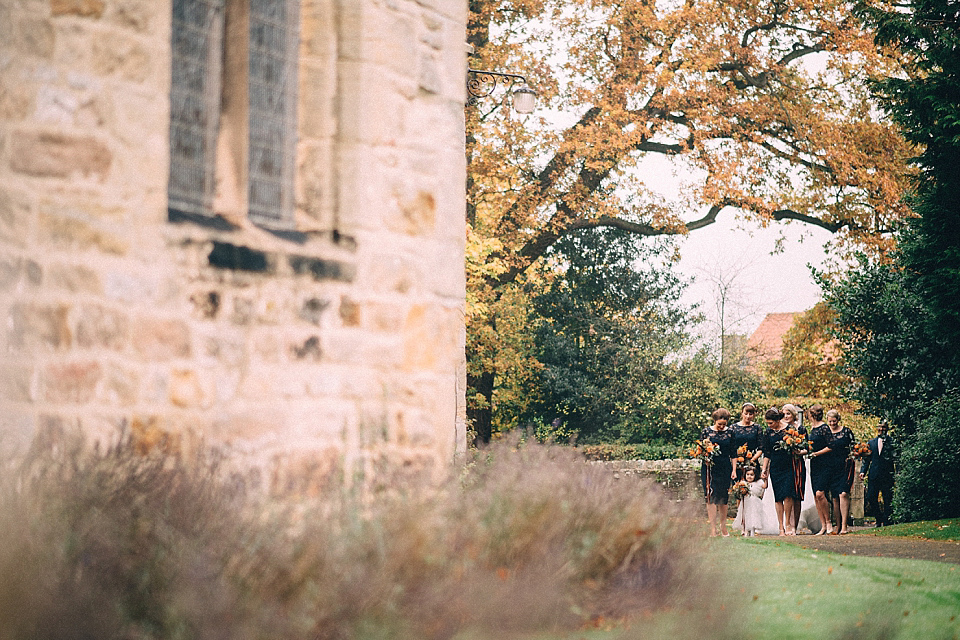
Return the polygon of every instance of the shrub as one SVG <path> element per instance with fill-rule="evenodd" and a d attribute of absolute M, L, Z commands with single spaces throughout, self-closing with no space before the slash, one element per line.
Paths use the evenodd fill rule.
<path fill-rule="evenodd" d="M 152 639 L 263 638 L 298 639 L 512 637 L 530 633 L 576 628 L 601 617 L 617 617 L 665 608 L 680 612 L 708 601 L 700 586 L 708 582 L 694 564 L 699 537 L 690 533 L 690 521 L 654 487 L 629 478 L 616 479 L 567 448 L 505 442 L 477 453 L 441 488 L 395 483 L 384 489 L 336 490 L 318 498 L 270 498 L 257 485 L 257 476 L 229 472 L 227 459 L 207 449 L 189 457 L 152 453 L 140 456 L 126 442 L 103 450 L 60 439 L 4 466 L 0 472 L 0 634 L 2 640 L 94 638 Z"/>
<path fill-rule="evenodd" d="M 625 460 L 658 460 L 687 458 L 686 446 L 680 445 L 660 443 L 644 443 L 640 444 L 607 444 L 583 445 L 578 448 L 586 459 L 600 461 Z"/>
<path fill-rule="evenodd" d="M 917 424 L 917 430 L 908 442 L 904 443 L 900 455 L 893 501 L 894 519 L 903 522 L 949 518 L 960 516 L 960 496 L 956 489 L 957 469 L 960 469 L 960 422 L 955 418 L 960 410 L 960 392 L 954 390 L 930 409 L 924 411 Z"/>

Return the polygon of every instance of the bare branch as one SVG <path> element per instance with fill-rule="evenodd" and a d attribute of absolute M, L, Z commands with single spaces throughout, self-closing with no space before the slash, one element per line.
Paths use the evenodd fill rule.
<path fill-rule="evenodd" d="M 777 221 L 788 220 L 795 220 L 820 227 L 834 233 L 847 226 L 854 226 L 848 221 L 832 223 L 819 218 L 787 209 L 776 210 L 771 214 L 773 219 Z"/>
<path fill-rule="evenodd" d="M 780 66 L 786 66 L 791 62 L 804 56 L 825 51 L 825 46 L 821 43 L 808 47 L 796 47 L 789 53 L 776 62 Z"/>

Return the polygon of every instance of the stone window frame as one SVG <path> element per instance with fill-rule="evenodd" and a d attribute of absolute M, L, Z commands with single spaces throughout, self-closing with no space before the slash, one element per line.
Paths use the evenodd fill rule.
<path fill-rule="evenodd" d="M 244 227 L 249 223 L 275 232 L 295 231 L 298 75 L 301 0 L 173 0 L 171 47 L 170 181 L 168 189 L 168 218 L 174 222 L 190 221 L 225 230 Z M 270 206 L 269 199 L 250 197 L 265 186 L 280 196 L 274 207 Z M 285 47 L 278 59 L 264 59 L 271 45 Z M 266 91 L 282 86 L 282 96 L 277 100 L 264 99 Z M 272 122 L 261 107 L 280 106 Z M 186 25 L 183 20 L 201 22 L 205 24 Z M 177 131 L 186 132 L 190 137 L 176 136 Z M 278 132 L 282 139 L 270 144 Z M 187 26 L 187 34 L 177 31 Z"/>

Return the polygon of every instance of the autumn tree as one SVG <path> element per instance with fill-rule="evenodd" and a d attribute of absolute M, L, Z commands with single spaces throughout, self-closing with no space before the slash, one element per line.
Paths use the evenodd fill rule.
<path fill-rule="evenodd" d="M 468 352 L 473 418 L 481 434 L 487 432 L 497 359 L 492 311 L 501 295 L 562 236 L 585 228 L 612 227 L 640 236 L 684 233 L 709 226 L 725 208 L 760 222 L 797 221 L 826 228 L 844 240 L 883 247 L 890 223 L 905 214 L 900 202 L 908 147 L 889 124 L 878 119 L 865 85 L 865 69 L 893 69 L 895 60 L 873 46 L 872 35 L 851 14 L 848 2 L 688 0 L 682 3 L 651 0 L 596 0 L 573 3 L 563 0 L 471 0 L 470 43 L 476 48 L 471 67 L 524 72 L 540 94 L 537 115 L 517 118 L 496 95 L 467 110 L 468 200 L 470 286 L 476 306 L 468 310 Z M 662 193 L 656 158 L 667 158 L 682 180 L 681 196 L 668 200 Z"/>
<path fill-rule="evenodd" d="M 833 337 L 836 330 L 836 318 L 834 310 L 824 302 L 819 302 L 812 308 L 796 317 L 793 324 L 784 336 L 780 358 L 767 364 L 767 380 L 772 388 L 787 391 L 788 395 L 824 398 L 837 398 L 843 395 L 850 383 L 850 378 L 840 372 L 840 347 Z"/>

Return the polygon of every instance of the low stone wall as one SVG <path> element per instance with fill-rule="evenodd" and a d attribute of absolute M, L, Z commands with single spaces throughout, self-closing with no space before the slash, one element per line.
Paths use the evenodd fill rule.
<path fill-rule="evenodd" d="M 662 460 L 595 461 L 593 464 L 603 465 L 614 473 L 615 477 L 634 475 L 648 479 L 662 487 L 676 501 L 695 500 L 699 502 L 704 500 L 700 476 L 700 461 L 691 459 L 669 459 Z M 854 524 L 862 524 L 864 516 L 864 484 L 856 475 L 851 491 L 851 519 Z M 735 501 L 731 501 L 729 512 L 731 517 L 735 516 L 737 505 Z"/>

